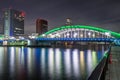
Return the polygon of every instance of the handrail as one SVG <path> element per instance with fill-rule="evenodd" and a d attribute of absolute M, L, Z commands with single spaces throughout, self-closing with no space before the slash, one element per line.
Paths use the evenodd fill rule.
<path fill-rule="evenodd" d="M 101 60 L 100 62 L 96 67 L 92 73 L 88 78 L 88 80 L 104 80 L 105 76 L 106 75 L 104 75 L 108 66 L 107 67 L 108 63 L 108 59 L 110 54 L 109 54 L 111 49 L 111 45 L 110 48 L 105 52 L 104 56 Z"/>

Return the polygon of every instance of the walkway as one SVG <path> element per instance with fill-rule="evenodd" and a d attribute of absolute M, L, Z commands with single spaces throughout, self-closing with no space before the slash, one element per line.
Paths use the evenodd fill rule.
<path fill-rule="evenodd" d="M 111 52 L 112 57 L 112 61 L 108 66 L 108 71 L 106 73 L 106 79 L 104 80 L 120 80 L 120 47 L 112 47 Z"/>

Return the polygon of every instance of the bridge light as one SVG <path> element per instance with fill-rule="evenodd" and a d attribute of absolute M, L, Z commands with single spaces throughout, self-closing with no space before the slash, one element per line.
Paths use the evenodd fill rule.
<path fill-rule="evenodd" d="M 77 33 L 74 33 L 73 37 L 74 35 L 74 38 L 77 37 Z"/>
<path fill-rule="evenodd" d="M 51 38 L 54 38 L 55 36 L 56 35 L 49 34 L 50 39 Z"/>
<path fill-rule="evenodd" d="M 67 37 L 68 36 L 71 34 L 67 33 Z"/>
<path fill-rule="evenodd" d="M 105 32 L 106 37 L 107 36 L 111 36 L 110 32 Z"/>
<path fill-rule="evenodd" d="M 45 37 L 45 34 L 42 34 L 43 37 Z"/>
<path fill-rule="evenodd" d="M 16 39 L 16 38 L 12 36 L 10 37 L 8 38 L 10 39 Z"/>
<path fill-rule="evenodd" d="M 95 34 L 92 35 L 94 39 L 95 35 Z"/>
<path fill-rule="evenodd" d="M 59 37 L 60 37 L 60 34 L 58 33 L 54 36 Z"/>
<path fill-rule="evenodd" d="M 89 31 L 88 33 L 89 37 L 91 34 Z"/>
<path fill-rule="evenodd" d="M 50 39 L 51 38 L 54 38 L 55 36 L 56 35 L 49 34 Z"/>
<path fill-rule="evenodd" d="M 80 34 L 80 37 L 83 37 L 83 34 Z"/>
<path fill-rule="evenodd" d="M 19 35 L 19 39 L 26 39 L 24 37 L 20 36 Z"/>

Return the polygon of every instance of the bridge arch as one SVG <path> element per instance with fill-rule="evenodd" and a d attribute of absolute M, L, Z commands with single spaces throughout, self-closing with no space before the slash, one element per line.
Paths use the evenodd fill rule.
<path fill-rule="evenodd" d="M 65 37 L 70 38 L 100 38 L 98 37 L 105 38 L 120 38 L 120 34 L 112 31 L 106 30 L 104 29 L 91 26 L 77 25 L 71 25 L 69 26 L 64 26 L 57 28 L 55 28 L 39 36 L 40 37 L 55 38 L 55 37 L 60 38 L 58 37 L 63 38 Z"/>

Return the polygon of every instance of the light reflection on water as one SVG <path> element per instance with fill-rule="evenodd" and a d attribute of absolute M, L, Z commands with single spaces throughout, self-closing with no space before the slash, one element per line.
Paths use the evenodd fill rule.
<path fill-rule="evenodd" d="M 62 58 L 60 49 L 58 47 L 55 51 L 55 73 L 57 74 L 55 74 L 58 79 L 61 77 L 62 66 L 61 68 L 62 65 L 60 64 L 62 64 L 61 61 Z"/>
<path fill-rule="evenodd" d="M 98 64 L 100 60 L 103 56 L 104 50 L 105 52 L 104 47 L 98 48 L 97 50 L 89 49 L 76 49 L 64 48 L 66 49 L 60 48 L 35 48 L 17 47 L 0 47 L 0 52 L 1 50 L 0 57 L 0 80 L 8 79 L 9 80 L 86 80 L 91 73 L 94 69 L 97 64 Z"/>
<path fill-rule="evenodd" d="M 75 77 L 75 78 L 79 78 L 80 76 L 80 69 L 79 60 L 79 56 L 78 49 L 74 49 L 72 53 L 74 54 L 72 56 L 73 60 L 72 58 L 73 62 L 73 73 Z"/>
<path fill-rule="evenodd" d="M 71 64 L 72 66 L 71 61 L 71 54 L 70 49 L 66 49 L 64 53 L 64 60 L 65 64 L 64 62 L 65 67 L 65 71 L 66 77 L 71 77 L 71 72 L 72 74 L 71 70 L 72 72 Z"/>
<path fill-rule="evenodd" d="M 0 47 L 0 53 L 1 51 L 0 58 L 0 76 L 2 74 L 4 66 L 3 67 L 4 61 L 3 63 L 4 56 L 5 55 L 1 53 L 4 53 L 4 49 Z"/>
<path fill-rule="evenodd" d="M 92 57 L 91 50 L 87 50 L 87 63 L 86 61 L 87 65 L 87 69 L 88 75 L 90 75 L 92 68 L 93 70 L 92 65 Z"/>
<path fill-rule="evenodd" d="M 49 51 L 48 56 L 48 64 L 49 68 L 48 66 L 49 72 L 48 70 L 49 74 L 49 75 L 51 78 L 53 80 L 55 78 L 53 78 L 55 74 L 54 73 L 55 66 L 53 65 L 55 64 L 54 61 L 55 61 L 54 58 L 54 50 L 55 49 L 51 48 L 47 51 Z"/>

